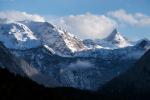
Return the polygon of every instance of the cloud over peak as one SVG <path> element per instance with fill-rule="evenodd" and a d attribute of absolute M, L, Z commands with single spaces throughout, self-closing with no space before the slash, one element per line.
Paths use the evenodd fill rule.
<path fill-rule="evenodd" d="M 57 20 L 57 24 L 63 26 L 68 30 L 73 33 L 77 36 L 81 38 L 93 38 L 91 39 L 99 38 L 103 38 L 107 36 L 117 25 L 114 20 L 113 20 L 109 18 L 104 15 L 97 15 L 89 13 L 85 13 L 85 14 L 76 15 L 72 15 L 63 17 L 61 17 Z"/>
<path fill-rule="evenodd" d="M 44 17 L 42 17 L 36 14 L 29 14 L 25 12 L 15 11 L 0 11 L 0 18 L 6 18 L 10 20 L 18 21 L 29 20 L 42 22 L 46 21 L 44 19 Z"/>
<path fill-rule="evenodd" d="M 44 17 L 41 16 L 36 14 L 30 14 L 25 12 L 15 11 L 0 11 L 0 18 L 5 18 L 7 19 L 16 21 L 29 20 L 41 22 L 45 22 L 45 19 L 51 23 L 62 27 L 67 29 L 70 32 L 81 39 L 88 39 L 86 38 L 93 39 L 100 39 L 104 38 L 110 34 L 115 27 L 120 28 L 120 27 L 121 26 L 126 26 L 121 28 L 131 28 L 139 27 L 141 28 L 150 27 L 150 16 L 146 15 L 142 13 L 128 13 L 126 10 L 120 9 L 119 10 L 107 12 L 106 13 L 101 15 L 89 13 L 80 14 L 76 15 L 72 15 L 62 16 L 61 17 L 48 15 Z"/>
<path fill-rule="evenodd" d="M 51 17 L 47 20 L 49 20 L 51 24 L 51 22 L 55 21 L 55 23 L 52 23 L 58 25 L 65 28 L 70 32 L 77 36 L 78 37 L 83 39 L 90 38 L 94 39 L 97 38 L 103 38 L 110 34 L 111 32 L 117 25 L 115 21 L 109 18 L 104 15 L 99 15 L 88 13 L 84 13 L 86 14 L 75 15 L 71 15 L 59 17 Z M 25 12 L 15 11 L 0 11 L 0 18 L 5 18 L 7 19 L 16 21 L 29 20 L 43 22 L 45 21 L 45 18 L 40 16 L 41 15 L 34 14 L 30 14 Z"/>

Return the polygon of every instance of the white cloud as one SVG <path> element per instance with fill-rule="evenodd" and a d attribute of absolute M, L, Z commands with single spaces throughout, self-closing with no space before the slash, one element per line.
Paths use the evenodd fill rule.
<path fill-rule="evenodd" d="M 73 63 L 71 63 L 68 67 L 72 69 L 83 69 L 90 68 L 94 67 L 94 65 L 87 61 L 82 61 L 78 60 L 77 62 Z"/>
<path fill-rule="evenodd" d="M 55 19 L 55 23 L 58 25 L 60 25 L 64 27 L 69 31 L 72 33 L 74 33 L 77 37 L 85 39 L 83 38 L 93 38 L 91 39 L 99 38 L 103 38 L 107 36 L 107 35 L 111 33 L 111 31 L 118 25 L 113 20 L 103 15 L 97 15 L 89 13 L 85 13 L 87 14 L 75 15 L 73 15 L 57 18 L 57 22 Z"/>
<path fill-rule="evenodd" d="M 120 24 L 127 25 L 135 26 L 138 27 L 136 26 L 141 27 L 150 26 L 150 16 L 145 15 L 141 13 L 133 13 L 135 14 L 127 13 L 125 10 L 121 9 L 119 10 L 108 12 L 108 16 L 109 16 L 116 19 Z"/>
<path fill-rule="evenodd" d="M 0 11 L 0 18 L 6 18 L 10 20 L 18 21 L 27 20 L 37 21 L 42 22 L 44 21 L 44 18 L 36 14 L 29 14 L 25 12 L 13 11 Z"/>

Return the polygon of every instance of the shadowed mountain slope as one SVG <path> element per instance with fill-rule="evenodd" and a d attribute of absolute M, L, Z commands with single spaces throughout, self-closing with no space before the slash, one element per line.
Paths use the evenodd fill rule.
<path fill-rule="evenodd" d="M 146 98 L 150 98 L 150 49 L 135 65 L 135 66 L 131 68 L 126 72 L 115 78 L 111 81 L 106 84 L 101 90 L 101 93 L 104 95 L 114 98 L 118 98 L 128 100 L 130 99 L 139 100 Z"/>

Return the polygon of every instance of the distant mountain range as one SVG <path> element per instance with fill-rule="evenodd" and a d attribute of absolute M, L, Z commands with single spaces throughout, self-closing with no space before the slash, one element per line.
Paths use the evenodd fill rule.
<path fill-rule="evenodd" d="M 38 83 L 48 87 L 72 87 L 84 90 L 89 90 L 96 91 L 109 81 L 121 74 L 125 72 L 133 66 L 150 48 L 150 41 L 147 39 L 143 39 L 133 43 L 131 40 L 131 42 L 125 38 L 115 29 L 112 32 L 109 36 L 104 39 L 100 40 L 101 39 L 91 40 L 92 39 L 83 40 L 79 39 L 67 31 L 68 30 L 58 28 L 51 24 L 47 22 L 42 22 L 28 21 L 28 20 L 16 22 L 8 20 L 4 20 L 6 21 L 0 22 L 0 65 L 2 68 L 6 68 L 10 71 L 17 74 L 28 77 Z"/>

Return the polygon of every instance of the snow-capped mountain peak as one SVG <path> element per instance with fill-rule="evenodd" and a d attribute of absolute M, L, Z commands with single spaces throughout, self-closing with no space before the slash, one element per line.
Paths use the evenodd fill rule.
<path fill-rule="evenodd" d="M 75 37 L 75 36 L 63 29 L 58 28 L 54 26 L 47 22 L 36 22 L 30 21 L 26 21 L 24 22 L 20 22 L 22 23 L 29 27 L 42 42 L 43 45 L 47 45 L 48 46 L 54 50 L 56 54 L 63 56 L 69 55 L 75 52 L 80 51 L 86 49 L 86 48 L 81 40 Z"/>
<path fill-rule="evenodd" d="M 114 29 L 110 35 L 103 40 L 110 42 L 115 45 L 119 47 L 125 47 L 130 45 L 128 40 L 121 35 L 117 30 L 118 29 Z"/>
<path fill-rule="evenodd" d="M 12 49 L 25 49 L 34 48 L 41 45 L 45 45 L 57 54 L 63 56 L 70 56 L 72 53 L 86 49 L 86 47 L 81 40 L 76 37 L 67 31 L 63 29 L 60 29 L 54 26 L 48 22 L 38 22 L 26 20 L 25 21 L 13 22 L 15 21 L 2 20 L 0 24 L 0 41 L 4 42 L 4 45 L 9 48 Z"/>
<path fill-rule="evenodd" d="M 41 44 L 40 43 L 39 41 L 30 29 L 24 25 L 20 23 L 16 22 L 8 22 L 10 23 L 6 23 L 0 24 L 0 41 L 2 41 L 6 47 L 7 47 L 11 49 L 27 49 L 31 48 L 36 47 Z"/>
<path fill-rule="evenodd" d="M 103 47 L 113 49 L 119 48 L 123 48 L 128 46 L 132 46 L 132 44 L 124 37 L 116 30 L 118 29 L 114 29 L 109 36 L 108 36 L 102 40 L 96 39 L 98 40 L 95 40 L 97 44 L 101 45 Z"/>
<path fill-rule="evenodd" d="M 20 23 L 14 22 L 11 29 L 10 30 L 9 34 L 13 34 L 18 41 L 25 41 L 29 38 L 30 39 L 37 39 L 33 34 L 29 28 L 24 25 Z M 21 32 L 22 32 L 22 33 L 21 34 Z"/>

